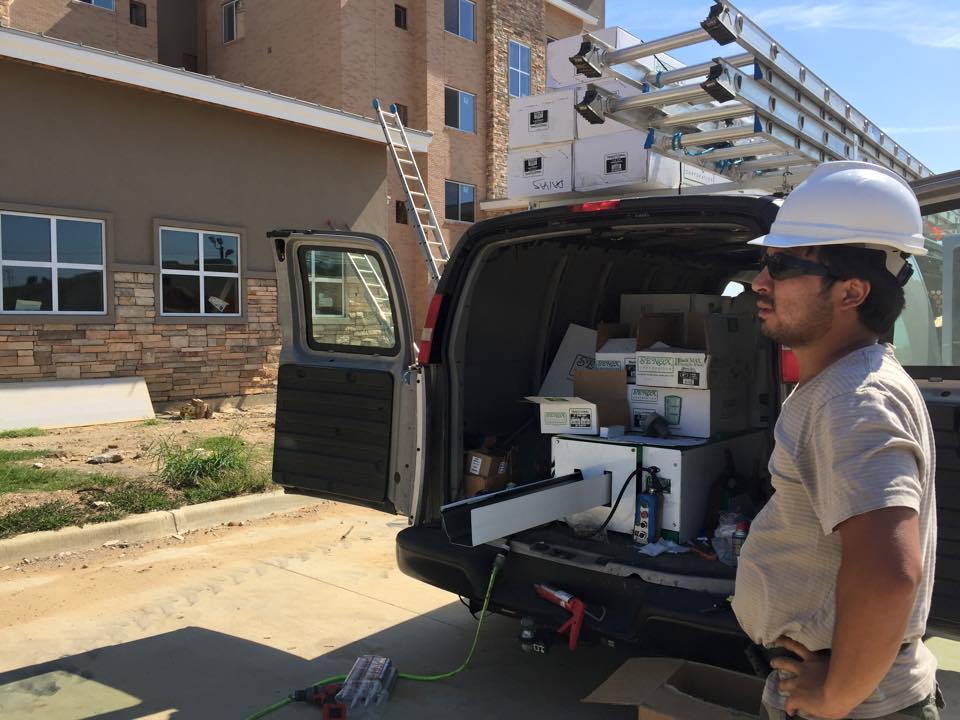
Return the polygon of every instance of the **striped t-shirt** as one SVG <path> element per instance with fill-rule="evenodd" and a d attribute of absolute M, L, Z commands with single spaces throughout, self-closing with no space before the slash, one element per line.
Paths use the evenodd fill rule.
<path fill-rule="evenodd" d="M 733 608 L 743 629 L 757 643 L 770 646 L 781 636 L 788 636 L 814 651 L 831 648 L 836 616 L 836 579 L 841 560 L 841 539 L 835 528 L 849 518 L 885 507 L 906 506 L 919 513 L 923 567 L 922 580 L 904 638 L 906 644 L 877 689 L 851 713 L 850 718 L 875 718 L 895 712 L 929 697 L 935 689 L 936 659 L 921 641 L 930 607 L 936 550 L 935 450 L 933 430 L 920 391 L 895 358 L 891 345 L 872 345 L 850 353 L 795 389 L 786 400 L 775 428 L 775 447 L 768 465 L 775 493 L 754 521 L 740 555 Z M 776 671 L 767 680 L 763 701 L 783 710 L 786 698 L 778 693 Z"/>

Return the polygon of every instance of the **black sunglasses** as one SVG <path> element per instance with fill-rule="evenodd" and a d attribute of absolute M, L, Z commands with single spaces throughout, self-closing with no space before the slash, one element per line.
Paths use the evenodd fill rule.
<path fill-rule="evenodd" d="M 774 254 L 763 254 L 760 258 L 760 264 L 761 270 L 766 268 L 772 279 L 778 281 L 808 275 L 817 275 L 830 278 L 832 274 L 825 265 L 789 254 L 781 252 Z"/>

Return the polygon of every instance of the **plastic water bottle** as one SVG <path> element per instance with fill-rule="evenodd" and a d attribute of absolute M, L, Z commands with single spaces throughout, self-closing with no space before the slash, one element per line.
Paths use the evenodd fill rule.
<path fill-rule="evenodd" d="M 749 522 L 741 522 L 736 524 L 736 528 L 731 538 L 733 554 L 734 565 L 738 565 L 742 547 L 747 537 L 749 529 Z"/>

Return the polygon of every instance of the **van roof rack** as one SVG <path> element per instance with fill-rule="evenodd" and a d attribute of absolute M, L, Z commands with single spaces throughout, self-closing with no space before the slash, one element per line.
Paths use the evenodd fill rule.
<path fill-rule="evenodd" d="M 647 133 L 646 148 L 676 158 L 727 178 L 732 183 L 714 186 L 713 191 L 733 187 L 788 191 L 819 163 L 834 160 L 863 160 L 889 168 L 911 182 L 931 175 L 930 171 L 727 0 L 716 0 L 698 28 L 624 48 L 615 48 L 589 33 L 584 34 L 579 52 L 569 59 L 579 74 L 591 78 L 617 78 L 642 90 L 642 94 L 625 99 L 591 83 L 575 110 L 594 125 L 612 119 Z M 737 45 L 743 52 L 672 70 L 656 70 L 643 63 L 659 53 L 712 41 L 719 46 Z"/>

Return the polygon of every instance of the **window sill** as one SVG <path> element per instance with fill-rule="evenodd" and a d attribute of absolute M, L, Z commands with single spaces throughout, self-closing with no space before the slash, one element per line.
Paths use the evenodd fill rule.
<path fill-rule="evenodd" d="M 151 321 L 157 324 L 178 324 L 201 325 L 214 325 L 247 324 L 248 320 L 246 315 L 225 316 L 221 315 L 185 315 L 181 316 L 171 315 L 158 315 Z"/>
<path fill-rule="evenodd" d="M 450 219 L 445 218 L 444 223 L 445 224 L 455 225 L 470 226 L 476 223 L 476 221 L 466 221 Z"/>
<path fill-rule="evenodd" d="M 33 324 L 33 325 L 52 324 L 115 324 L 120 321 L 111 313 L 93 315 L 89 314 L 46 313 L 26 313 L 0 312 L 0 325 Z"/>
<path fill-rule="evenodd" d="M 467 135 L 477 137 L 477 131 L 471 131 L 451 126 L 446 126 L 445 124 L 444 129 L 447 130 L 451 130 L 462 133 Z"/>
<path fill-rule="evenodd" d="M 449 35 L 471 43 L 477 44 L 477 40 L 474 38 L 472 39 L 450 31 L 445 28 L 444 31 L 446 35 Z"/>
<path fill-rule="evenodd" d="M 71 5 L 78 5 L 90 7 L 99 10 L 111 13 L 112 14 L 116 14 L 116 2 L 113 9 L 105 8 L 94 5 L 92 3 L 84 2 L 81 0 L 71 0 Z"/>

